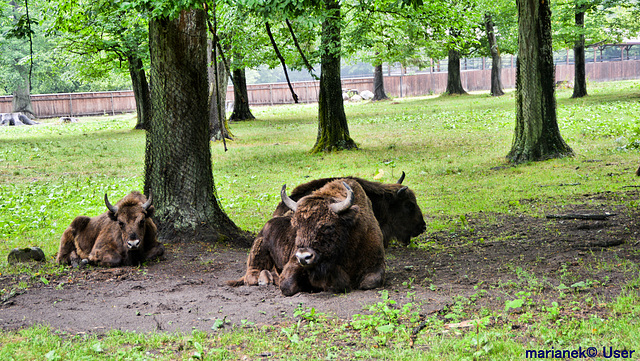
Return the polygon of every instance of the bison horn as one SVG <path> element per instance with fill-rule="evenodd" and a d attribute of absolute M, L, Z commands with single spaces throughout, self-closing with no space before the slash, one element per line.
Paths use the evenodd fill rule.
<path fill-rule="evenodd" d="M 109 202 L 107 194 L 105 192 L 105 204 L 109 211 L 110 211 L 115 214 L 118 212 L 118 207 L 114 206 Z"/>
<path fill-rule="evenodd" d="M 286 184 L 284 184 L 281 189 L 281 198 L 283 203 L 290 209 L 295 212 L 297 208 L 297 202 L 296 202 L 289 197 L 286 193 Z"/>
<path fill-rule="evenodd" d="M 143 210 L 145 210 L 145 211 L 151 206 L 152 200 L 152 194 L 153 193 L 149 192 L 149 196 L 147 200 L 142 206 Z"/>
<path fill-rule="evenodd" d="M 398 179 L 397 184 L 402 184 L 403 181 L 405 177 L 405 173 L 403 170 L 401 177 Z"/>
<path fill-rule="evenodd" d="M 353 205 L 354 198 L 354 194 L 352 189 L 351 188 L 347 183 L 343 182 L 342 182 L 345 187 L 347 191 L 347 195 L 345 199 L 343 201 L 336 203 L 331 204 L 330 206 L 333 211 L 338 214 L 347 210 Z"/>

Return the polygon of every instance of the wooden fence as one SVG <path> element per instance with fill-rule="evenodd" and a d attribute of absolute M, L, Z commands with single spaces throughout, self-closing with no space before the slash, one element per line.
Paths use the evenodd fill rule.
<path fill-rule="evenodd" d="M 66 116 L 80 116 L 123 113 L 136 111 L 136 105 L 133 91 L 113 91 L 111 92 L 71 93 L 31 95 L 31 99 L 34 112 L 38 117 L 42 118 Z M 7 113 L 12 111 L 12 96 L 0 96 L 0 113 Z"/>
<path fill-rule="evenodd" d="M 136 112 L 135 101 L 132 90 L 110 92 L 54 94 L 32 95 L 32 105 L 37 116 L 41 118 L 65 116 L 76 116 Z M 391 75 L 384 78 L 386 92 L 389 96 L 398 97 L 417 96 L 442 93 L 446 88 L 447 72 L 431 72 L 412 75 Z M 640 60 L 626 60 L 591 63 L 586 63 L 586 73 L 588 81 L 607 81 L 636 79 L 640 78 Z M 294 103 L 287 83 L 261 84 L 247 85 L 250 105 L 273 105 Z M 462 84 L 466 91 L 490 90 L 490 69 L 461 71 Z M 293 82 L 293 87 L 301 103 L 317 102 L 319 87 L 319 81 Z M 362 78 L 342 79 L 342 89 L 373 90 L 373 77 Z M 515 88 L 515 69 L 512 62 L 503 63 L 502 82 L 505 88 Z M 557 63 L 556 68 L 556 81 L 572 81 L 574 74 L 573 64 Z M 11 112 L 11 96 L 0 96 L 0 113 Z M 227 93 L 227 104 L 233 103 L 233 87 L 229 86 Z"/>

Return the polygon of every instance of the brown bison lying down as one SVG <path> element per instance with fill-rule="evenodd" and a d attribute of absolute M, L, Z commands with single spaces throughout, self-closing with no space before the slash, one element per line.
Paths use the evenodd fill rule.
<path fill-rule="evenodd" d="M 164 254 L 164 246 L 157 241 L 157 229 L 152 219 L 154 208 L 151 204 L 151 197 L 147 198 L 139 192 L 132 192 L 112 206 L 105 193 L 105 203 L 108 211 L 96 217 L 77 216 L 63 233 L 57 257 L 57 262 L 63 264 L 82 262 L 104 266 L 135 265 L 149 259 L 158 258 Z"/>
<path fill-rule="evenodd" d="M 359 183 L 352 179 L 338 179 L 329 183 L 296 201 L 288 197 L 283 186 L 281 194 L 282 201 L 292 212 L 280 217 L 275 217 L 266 223 L 256 239 L 249 255 L 246 274 L 241 279 L 227 283 L 233 286 L 275 283 L 279 286 L 284 295 L 288 296 L 301 292 L 323 291 L 344 292 L 353 289 L 369 289 L 381 286 L 384 281 L 385 268 L 383 238 L 381 231 L 371 209 L 371 203 Z"/>
<path fill-rule="evenodd" d="M 408 245 L 411 239 L 425 231 L 426 225 L 422 212 L 418 204 L 414 193 L 408 187 L 400 185 L 405 177 L 404 172 L 396 184 L 387 184 L 369 181 L 354 177 L 344 177 L 359 182 L 372 204 L 373 212 L 383 233 L 385 249 L 389 244 L 391 240 L 395 239 L 403 244 Z M 290 198 L 296 201 L 338 178 L 321 178 L 298 186 L 292 190 Z M 289 211 L 288 207 L 281 201 L 274 212 L 273 216 L 281 216 Z"/>

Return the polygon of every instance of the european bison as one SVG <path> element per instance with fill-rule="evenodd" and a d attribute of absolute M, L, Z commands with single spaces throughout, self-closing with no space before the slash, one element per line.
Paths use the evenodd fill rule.
<path fill-rule="evenodd" d="M 384 248 L 388 247 L 391 240 L 395 239 L 407 246 L 411 239 L 425 231 L 426 227 L 423 214 L 417 202 L 414 192 L 401 184 L 405 176 L 404 172 L 396 184 L 386 184 L 368 181 L 358 177 L 344 177 L 359 183 L 372 203 L 373 211 L 384 236 Z M 321 178 L 298 186 L 291 191 L 290 199 L 296 201 L 329 183 L 340 178 Z M 281 201 L 272 216 L 282 216 L 290 209 Z"/>
<path fill-rule="evenodd" d="M 287 196 L 284 185 L 281 192 L 282 201 L 293 211 L 283 216 L 273 218 L 266 223 L 256 238 L 249 255 L 246 274 L 238 280 L 226 282 L 231 286 L 277 284 L 286 297 L 304 291 L 321 291 L 342 292 L 354 289 L 369 289 L 383 285 L 385 272 L 384 251 L 381 232 L 371 209 L 371 203 L 359 183 L 352 179 L 338 179 L 302 198 L 296 202 Z"/>
<path fill-rule="evenodd" d="M 291 226 L 295 231 L 294 252 L 280 274 L 280 289 L 286 297 L 302 291 L 316 291 L 345 292 L 354 289 L 369 289 L 381 286 L 384 282 L 385 268 L 383 236 L 372 210 L 371 202 L 358 182 L 352 179 L 339 179 L 328 183 L 321 188 L 295 201 L 286 195 L 285 186 L 281 192 L 282 201 L 294 213 L 291 217 Z"/>
<path fill-rule="evenodd" d="M 56 261 L 64 265 L 81 261 L 104 266 L 135 265 L 145 260 L 157 258 L 164 254 L 164 246 L 157 241 L 157 229 L 152 219 L 154 208 L 151 204 L 151 197 L 147 198 L 139 192 L 132 192 L 112 206 L 105 193 L 105 204 L 108 211 L 96 217 L 77 216 L 63 233 Z"/>

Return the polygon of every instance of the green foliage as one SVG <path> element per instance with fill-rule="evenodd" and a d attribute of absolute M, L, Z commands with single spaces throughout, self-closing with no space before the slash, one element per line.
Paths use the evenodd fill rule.
<path fill-rule="evenodd" d="M 626 38 L 634 38 L 638 35 L 637 21 L 631 20 L 630 15 L 631 2 L 622 0 L 576 0 L 568 1 L 551 2 L 552 8 L 553 44 L 555 49 L 572 48 L 580 35 L 585 35 L 585 45 L 600 43 L 617 43 Z M 575 16 L 576 12 L 585 12 L 584 28 L 577 27 L 575 23 Z"/>
<path fill-rule="evenodd" d="M 418 305 L 411 303 L 407 303 L 401 306 L 397 306 L 397 302 L 389 298 L 388 291 L 384 290 L 379 292 L 381 301 L 374 305 L 369 306 L 368 311 L 372 313 L 368 315 L 357 314 L 353 316 L 351 323 L 352 328 L 362 333 L 363 338 L 372 337 L 374 341 L 380 345 L 385 345 L 392 340 L 405 340 L 409 337 L 410 331 L 416 324 L 419 320 Z"/>

